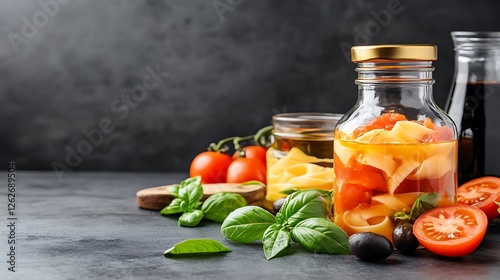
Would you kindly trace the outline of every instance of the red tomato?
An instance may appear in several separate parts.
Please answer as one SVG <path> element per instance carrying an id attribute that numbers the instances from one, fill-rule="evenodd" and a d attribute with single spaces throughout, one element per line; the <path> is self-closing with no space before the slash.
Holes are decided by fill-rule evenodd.
<path id="1" fill-rule="evenodd" d="M 266 184 L 266 167 L 260 161 L 256 159 L 246 158 L 238 158 L 232 162 L 229 166 L 227 170 L 227 183 L 241 183 L 254 180 L 259 181 Z"/>
<path id="2" fill-rule="evenodd" d="M 434 130 L 436 127 L 436 126 L 430 118 L 426 117 L 426 118 L 423 123 L 422 125 L 427 128 Z"/>
<path id="3" fill-rule="evenodd" d="M 350 210 L 360 205 L 368 205 L 371 201 L 372 194 L 371 190 L 359 185 L 352 184 L 346 183 L 348 184 L 340 183 L 341 184 L 337 192 L 334 193 L 336 203 L 337 203 L 336 207 L 342 212 Z"/>
<path id="4" fill-rule="evenodd" d="M 255 159 L 259 160 L 260 161 L 266 166 L 266 155 L 267 149 L 261 146 L 247 146 L 243 148 L 243 150 L 246 158 Z M 237 151 L 232 155 L 233 160 L 234 160 L 240 157 L 239 152 Z"/>
<path id="5" fill-rule="evenodd" d="M 351 167 L 344 165 L 335 155 L 334 160 L 335 172 L 335 176 L 341 180 L 347 183 L 361 186 L 367 188 L 371 190 L 377 190 L 383 192 L 387 192 L 387 185 L 381 170 L 367 165 L 364 165 L 354 160 Z"/>
<path id="6" fill-rule="evenodd" d="M 416 237 L 422 246 L 435 253 L 443 256 L 456 257 L 464 256 L 474 251 L 480 244 L 486 232 L 488 221 L 486 215 L 476 207 L 465 205 L 458 205 L 454 206 L 440 207 L 428 211 L 421 215 L 415 222 L 413 226 L 413 232 Z"/>
<path id="7" fill-rule="evenodd" d="M 488 176 L 475 179 L 465 183 L 458 188 L 457 195 L 457 200 L 458 204 L 475 206 L 482 210 L 485 213 L 489 221 L 499 216 L 498 210 L 498 206 L 494 201 L 500 201 L 500 178 L 498 177 Z"/>
<path id="8" fill-rule="evenodd" d="M 375 118 L 368 122 L 365 126 L 361 126 L 354 130 L 353 135 L 355 138 L 362 134 L 375 129 L 379 129 L 392 130 L 397 121 L 404 121 L 408 119 L 403 115 L 398 113 L 391 112 L 389 113 L 385 113 Z"/>
<path id="9" fill-rule="evenodd" d="M 195 157 L 191 163 L 190 170 L 190 177 L 193 177 L 201 175 L 202 179 L 202 183 L 225 183 L 226 181 L 227 170 L 232 161 L 231 157 L 228 155 L 223 153 L 212 151 L 207 151 L 201 153 Z"/>
<path id="10" fill-rule="evenodd" d="M 456 173 L 453 173 L 453 171 L 449 171 L 442 176 L 438 178 L 434 179 L 428 179 L 412 180 L 406 179 L 401 182 L 394 192 L 397 194 L 401 193 L 416 192 L 436 192 L 441 193 L 446 192 L 450 185 L 454 184 L 453 178 L 454 180 L 456 177 Z"/>
<path id="11" fill-rule="evenodd" d="M 436 127 L 433 131 L 426 135 L 422 137 L 422 142 L 426 143 L 429 142 L 436 142 L 449 141 L 453 140 L 453 132 L 451 128 L 447 126 L 442 126 L 444 127 Z"/>

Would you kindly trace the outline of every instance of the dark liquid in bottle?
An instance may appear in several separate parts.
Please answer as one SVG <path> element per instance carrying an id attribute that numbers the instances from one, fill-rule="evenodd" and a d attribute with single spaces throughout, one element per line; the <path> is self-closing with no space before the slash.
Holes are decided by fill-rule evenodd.
<path id="1" fill-rule="evenodd" d="M 457 125 L 459 136 L 458 167 L 458 183 L 462 184 L 472 179 L 486 175 L 493 175 L 500 176 L 500 84 L 492 83 L 468 83 L 463 90 L 464 85 L 457 84 L 453 91 L 453 95 L 447 106 L 448 112 Z"/>

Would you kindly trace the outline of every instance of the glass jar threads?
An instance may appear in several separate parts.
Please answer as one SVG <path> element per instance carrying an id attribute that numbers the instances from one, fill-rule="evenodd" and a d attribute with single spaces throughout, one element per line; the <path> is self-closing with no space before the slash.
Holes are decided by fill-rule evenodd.
<path id="1" fill-rule="evenodd" d="M 333 186 L 333 129 L 342 115 L 338 114 L 318 113 L 284 113 L 273 116 L 273 143 L 267 152 L 267 191 L 266 198 L 267 202 L 273 202 L 280 198 L 285 197 L 287 192 L 295 190 L 310 189 L 318 189 L 331 190 Z"/>
<path id="2" fill-rule="evenodd" d="M 381 45 L 377 46 L 354 46 L 351 51 L 353 62 L 357 63 L 358 102 L 337 124 L 334 133 L 334 169 L 335 173 L 334 194 L 334 222 L 341 227 L 349 234 L 360 232 L 372 232 L 381 234 L 391 239 L 395 223 L 391 216 L 396 212 L 400 211 L 408 213 L 418 196 L 424 193 L 434 193 L 437 197 L 438 205 L 456 204 L 457 170 L 457 134 L 455 126 L 447 114 L 436 106 L 432 98 L 433 70 L 432 63 L 437 57 L 437 48 L 432 45 Z"/>

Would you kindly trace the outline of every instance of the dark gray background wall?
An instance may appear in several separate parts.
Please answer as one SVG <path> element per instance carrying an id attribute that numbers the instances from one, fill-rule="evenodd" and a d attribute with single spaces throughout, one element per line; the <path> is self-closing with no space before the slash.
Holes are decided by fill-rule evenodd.
<path id="1" fill-rule="evenodd" d="M 79 170 L 168 170 L 187 171 L 191 159 L 211 142 L 233 135 L 248 135 L 269 124 L 272 115 L 281 112 L 311 111 L 344 113 L 355 103 L 356 95 L 354 66 L 344 56 L 345 49 L 354 44 L 427 43 L 439 45 L 439 59 L 435 64 L 435 99 L 439 106 L 444 106 L 453 76 L 454 57 L 450 30 L 500 30 L 498 15 L 500 2 L 480 0 L 440 1 L 361 1 L 310 1 L 188 0 L 184 1 L 128 0 L 117 1 L 61 0 L 22 1 L 3 0 L 0 12 L 0 169 L 9 161 L 16 161 L 19 169 L 52 169 L 54 165 Z M 161 73 L 151 76 L 157 67 Z M 92 143 L 85 134 L 91 134 Z"/>

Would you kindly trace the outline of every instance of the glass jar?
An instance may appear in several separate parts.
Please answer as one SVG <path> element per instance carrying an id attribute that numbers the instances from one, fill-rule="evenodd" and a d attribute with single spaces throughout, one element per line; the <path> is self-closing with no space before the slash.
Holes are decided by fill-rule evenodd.
<path id="1" fill-rule="evenodd" d="M 459 185 L 472 179 L 486 175 L 493 175 L 500 176 L 500 151 L 496 146 L 500 141 L 500 112 L 499 108 L 500 100 L 500 32 L 451 32 L 455 47 L 455 77 L 446 107 L 447 111 L 457 126 L 459 142 L 458 163 L 458 171 Z"/>
<path id="2" fill-rule="evenodd" d="M 433 192 L 439 194 L 438 205 L 452 205 L 456 203 L 457 171 L 457 135 L 455 126 L 449 116 L 434 103 L 432 95 L 432 74 L 433 68 L 432 63 L 437 57 L 437 48 L 432 45 L 380 45 L 378 46 L 356 46 L 351 49 L 352 61 L 357 63 L 358 77 L 355 82 L 358 86 L 358 99 L 355 105 L 336 125 L 334 133 L 334 169 L 335 173 L 334 194 L 334 222 L 346 231 L 349 235 L 359 232 L 371 232 L 382 234 L 391 240 L 395 223 L 391 216 L 398 211 L 409 212 L 418 195 Z"/>
<path id="3" fill-rule="evenodd" d="M 266 202 L 271 203 L 282 197 L 285 197 L 287 192 L 295 190 L 308 189 L 320 189 L 331 190 L 333 186 L 333 129 L 342 115 L 323 113 L 284 113 L 273 116 L 273 143 L 267 153 L 267 185 Z"/>

